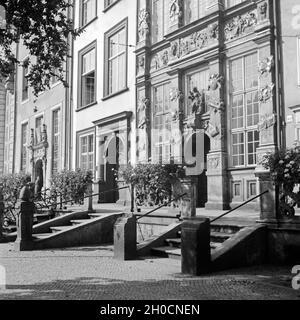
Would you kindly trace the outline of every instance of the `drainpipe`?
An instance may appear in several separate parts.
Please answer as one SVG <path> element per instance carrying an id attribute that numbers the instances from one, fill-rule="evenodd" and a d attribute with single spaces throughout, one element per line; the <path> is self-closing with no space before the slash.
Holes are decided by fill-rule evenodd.
<path id="1" fill-rule="evenodd" d="M 278 117 L 277 126 L 277 145 L 279 149 L 286 146 L 285 145 L 285 112 L 280 108 L 285 106 L 282 99 L 281 101 L 281 94 L 282 87 L 280 82 L 279 73 L 281 69 L 280 64 L 279 49 L 281 52 L 281 44 L 279 20 L 278 18 L 280 15 L 280 8 L 277 0 L 273 0 L 273 7 L 274 29 L 274 42 L 275 50 L 274 48 L 275 56 L 275 67 L 276 101 L 276 112 Z"/>
<path id="2" fill-rule="evenodd" d="M 68 80 L 68 86 L 66 89 L 65 106 L 66 110 L 65 115 L 65 158 L 64 165 L 66 169 L 71 169 L 72 167 L 73 136 L 72 132 L 73 128 L 73 98 L 72 100 L 73 94 L 73 72 L 74 66 L 73 62 L 74 52 L 74 40 L 70 35 L 68 41 L 70 48 L 70 53 L 71 53 L 70 57 L 67 57 L 66 71 L 66 75 Z M 74 6 L 68 9 L 68 19 L 72 18 L 73 23 L 75 20 L 75 12 L 74 7 L 75 4 L 73 0 L 67 1 Z"/>
<path id="3" fill-rule="evenodd" d="M 17 117 L 18 97 L 18 65 L 16 62 L 15 73 L 14 93 L 14 129 L 13 150 L 12 172 L 13 174 L 15 173 L 16 163 L 15 165 L 16 159 L 16 147 L 17 127 Z M 16 59 L 19 60 L 19 40 L 16 44 Z"/>

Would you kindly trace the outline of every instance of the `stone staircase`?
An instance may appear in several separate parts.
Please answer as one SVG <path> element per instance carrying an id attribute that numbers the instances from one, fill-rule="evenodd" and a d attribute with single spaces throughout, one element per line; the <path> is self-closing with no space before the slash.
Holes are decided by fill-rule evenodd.
<path id="1" fill-rule="evenodd" d="M 100 245 L 113 243 L 113 228 L 116 221 L 124 213 L 107 210 L 99 210 L 94 213 L 90 213 L 87 211 L 77 211 L 37 224 L 33 226 L 33 237 L 32 250 L 37 250 L 83 246 L 90 245 Z M 17 233 L 13 233 L 8 236 L 8 239 L 12 242 L 16 240 Z"/>
<path id="2" fill-rule="evenodd" d="M 227 240 L 231 239 L 234 236 L 245 227 L 249 226 L 249 223 L 244 223 L 246 222 L 241 223 L 229 222 L 225 219 L 218 222 L 211 224 L 211 241 L 210 246 L 212 255 L 216 250 L 220 248 L 225 244 Z M 166 245 L 157 247 L 151 249 L 151 253 L 153 256 L 164 257 L 168 258 L 181 259 L 181 231 L 177 231 L 177 237 L 167 239 L 163 242 Z"/>

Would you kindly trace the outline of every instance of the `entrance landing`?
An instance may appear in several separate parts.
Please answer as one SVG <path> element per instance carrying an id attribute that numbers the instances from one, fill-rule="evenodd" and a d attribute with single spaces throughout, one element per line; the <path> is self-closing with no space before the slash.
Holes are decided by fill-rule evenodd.
<path id="1" fill-rule="evenodd" d="M 226 216 L 227 220 L 233 220 L 237 222 L 242 221 L 257 222 L 255 221 L 259 220 L 260 215 L 258 211 L 246 209 L 240 209 L 231 213 Z M 101 209 L 108 210 L 114 210 L 126 212 L 130 212 L 130 206 L 123 206 L 118 204 L 104 203 L 99 204 L 94 204 L 94 209 L 97 211 Z M 212 219 L 217 217 L 227 212 L 222 210 L 207 210 L 204 208 L 197 208 L 196 213 L 196 217 L 206 217 Z M 155 215 L 174 215 L 174 212 L 171 212 L 169 208 L 163 208 L 152 214 Z M 141 208 L 141 214 L 145 214 L 151 210 L 151 208 Z"/>

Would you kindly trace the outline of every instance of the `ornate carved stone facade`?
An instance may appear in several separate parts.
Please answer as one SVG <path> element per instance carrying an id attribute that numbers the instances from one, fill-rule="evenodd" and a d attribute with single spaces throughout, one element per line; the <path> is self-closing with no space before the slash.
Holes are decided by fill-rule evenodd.
<path id="1" fill-rule="evenodd" d="M 258 62 L 251 67 L 251 76 L 257 78 L 255 109 L 258 114 L 251 130 L 257 129 L 261 134 L 259 143 L 261 147 L 268 141 L 275 144 L 269 137 L 277 122 L 273 108 L 273 94 L 275 81 L 273 77 L 274 61 L 271 51 L 271 40 L 268 36 L 271 31 L 271 19 L 268 1 L 243 2 L 234 10 L 225 10 L 225 2 L 212 0 L 206 3 L 203 16 L 189 24 L 183 25 L 187 22 L 184 1 L 167 0 L 167 13 L 164 17 L 164 35 L 157 43 L 152 43 L 151 33 L 157 29 L 148 32 L 145 40 L 139 39 L 136 52 L 139 65 L 137 69 L 137 90 L 149 98 L 149 121 L 146 126 L 144 121 L 137 120 L 137 128 L 143 128 L 145 135 L 139 139 L 138 149 L 147 151 L 152 159 L 152 146 L 151 136 L 154 107 L 163 110 L 165 104 L 170 114 L 171 124 L 165 124 L 171 128 L 170 139 L 172 157 L 184 161 L 182 141 L 186 136 L 189 144 L 200 131 L 205 133 L 204 145 L 201 150 L 205 153 L 206 169 L 203 174 L 201 168 L 188 162 L 186 174 L 198 177 L 200 182 L 198 186 L 199 198 L 203 192 L 208 194 L 207 208 L 228 209 L 230 203 L 241 202 L 247 200 L 248 188 L 248 181 L 256 180 L 254 173 L 256 167 L 245 165 L 242 175 L 232 167 L 232 135 L 230 126 L 233 104 L 231 94 L 231 74 L 229 70 L 231 61 L 237 56 L 248 57 L 248 50 L 255 51 Z M 236 179 L 246 182 L 240 198 L 235 198 L 231 186 Z M 154 101 L 154 88 L 159 88 L 162 84 L 170 86 L 168 91 Z M 152 1 L 139 0 L 140 9 L 152 13 Z M 149 15 L 149 26 L 153 25 L 154 18 Z M 160 27 L 155 19 L 155 28 Z M 137 106 L 141 105 L 138 97 Z M 166 111 L 161 111 L 162 117 Z M 138 119 L 144 119 L 139 114 Z M 205 175 L 207 180 L 201 180 Z M 256 155 L 259 160 L 260 153 Z M 238 70 L 238 74 L 244 70 Z"/>

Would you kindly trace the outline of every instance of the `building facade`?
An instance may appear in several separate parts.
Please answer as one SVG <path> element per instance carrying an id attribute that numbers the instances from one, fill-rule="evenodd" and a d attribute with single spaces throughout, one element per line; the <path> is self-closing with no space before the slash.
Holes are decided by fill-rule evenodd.
<path id="1" fill-rule="evenodd" d="M 126 165 L 135 158 L 134 149 L 135 126 L 133 126 L 135 107 L 135 74 L 136 12 L 135 3 L 131 0 L 111 1 L 79 0 L 74 2 L 75 6 L 75 26 L 84 29 L 83 34 L 74 41 L 73 86 L 74 129 L 73 144 L 73 166 L 94 171 L 95 192 L 115 189 L 122 184 L 114 174 L 122 165 Z M 124 202 L 130 196 L 126 189 L 125 191 L 105 193 L 98 200 L 105 202 Z"/>
<path id="2" fill-rule="evenodd" d="M 259 165 L 264 154 L 275 150 L 277 146 L 277 131 L 281 132 L 280 122 L 277 118 L 277 98 L 275 84 L 274 22 L 273 1 L 241 1 L 227 0 L 222 1 L 138 0 L 138 38 L 136 54 L 137 68 L 137 126 L 139 130 L 139 141 L 137 147 L 138 161 L 177 161 L 185 163 L 187 175 L 194 177 L 197 185 L 197 205 L 209 209 L 226 209 L 249 200 L 258 194 L 256 172 L 263 168 Z M 196 160 L 184 158 L 184 150 L 188 144 L 193 145 L 193 149 L 202 148 L 196 153 L 205 154 L 205 170 L 198 166 Z M 197 133 L 205 131 L 203 144 L 197 143 Z M 252 202 L 248 206 L 255 209 L 258 203 Z M 183 136 L 186 144 L 181 144 Z"/>
<path id="3" fill-rule="evenodd" d="M 279 1 L 277 11 L 280 15 L 279 34 L 279 47 L 281 50 L 278 55 L 282 57 L 280 66 L 282 71 L 281 88 L 280 92 L 281 96 L 281 102 L 283 106 L 282 110 L 284 110 L 283 120 L 283 124 L 285 127 L 284 133 L 285 133 L 284 139 L 287 147 L 291 147 L 295 145 L 300 145 L 300 3 L 296 0 Z"/>
<path id="4" fill-rule="evenodd" d="M 26 63 L 29 58 L 28 52 L 21 42 L 16 49 L 17 57 L 21 63 L 10 80 L 6 85 L 5 141 L 4 164 L 4 174 L 24 172 L 31 175 L 33 183 L 38 179 L 43 187 L 48 187 L 53 174 L 68 167 L 69 152 L 68 143 L 70 135 L 69 129 L 71 118 L 68 112 L 69 105 L 68 96 L 68 90 L 54 75 L 51 80 L 51 88 L 39 94 L 36 98 L 28 84 L 26 76 L 28 71 L 28 67 Z"/>

